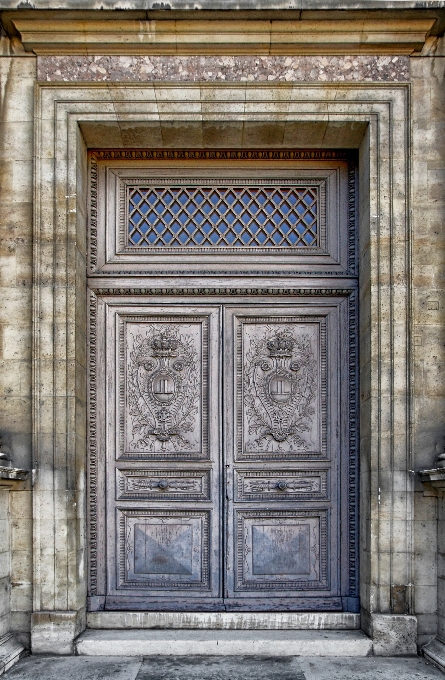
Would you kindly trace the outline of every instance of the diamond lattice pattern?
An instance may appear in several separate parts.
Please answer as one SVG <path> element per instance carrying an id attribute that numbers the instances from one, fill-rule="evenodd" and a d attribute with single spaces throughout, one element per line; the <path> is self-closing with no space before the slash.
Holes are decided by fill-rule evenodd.
<path id="1" fill-rule="evenodd" d="M 197 186 L 156 187 L 130 188 L 129 207 L 128 245 L 142 247 L 318 247 L 318 186 L 250 186 L 246 187 L 230 186 L 207 187 Z"/>

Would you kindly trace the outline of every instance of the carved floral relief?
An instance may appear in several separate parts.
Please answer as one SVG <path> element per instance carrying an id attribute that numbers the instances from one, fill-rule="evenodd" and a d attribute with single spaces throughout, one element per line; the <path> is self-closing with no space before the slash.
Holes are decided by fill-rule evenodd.
<path id="1" fill-rule="evenodd" d="M 200 424 L 201 370 L 198 352 L 200 339 L 198 324 L 191 325 L 148 323 L 139 326 L 132 338 L 127 369 L 128 436 L 130 452 L 170 453 L 177 452 L 197 452 L 200 447 Z"/>
<path id="2" fill-rule="evenodd" d="M 318 383 L 316 353 L 316 339 L 311 331 L 303 332 L 293 324 L 274 326 L 261 326 L 245 328 L 245 355 L 243 373 L 244 444 L 245 452 L 266 452 L 271 451 L 284 452 L 313 450 L 317 428 L 317 391 Z"/>

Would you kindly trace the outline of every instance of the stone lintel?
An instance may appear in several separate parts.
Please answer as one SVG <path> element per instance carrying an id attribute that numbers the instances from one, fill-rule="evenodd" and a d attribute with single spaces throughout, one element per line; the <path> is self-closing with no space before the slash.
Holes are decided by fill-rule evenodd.
<path id="1" fill-rule="evenodd" d="M 82 631 L 85 627 L 85 609 L 78 611 L 48 611 L 34 612 L 31 616 L 31 649 L 33 654 L 46 654 L 69 655 L 74 653 L 74 640 Z"/>
<path id="2" fill-rule="evenodd" d="M 371 614 L 371 625 L 374 655 L 379 656 L 408 656 L 417 654 L 417 620 L 415 616 L 403 615 L 379 614 Z"/>

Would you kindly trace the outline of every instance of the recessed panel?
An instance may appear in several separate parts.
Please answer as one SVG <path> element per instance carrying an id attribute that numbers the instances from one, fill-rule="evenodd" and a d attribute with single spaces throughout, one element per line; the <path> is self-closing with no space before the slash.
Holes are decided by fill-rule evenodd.
<path id="1" fill-rule="evenodd" d="M 208 336 L 207 319 L 155 317 L 123 318 L 120 328 L 120 392 L 119 399 L 120 421 L 120 458 L 166 459 L 171 458 L 204 458 L 208 456 L 207 408 L 208 396 Z"/>
<path id="2" fill-rule="evenodd" d="M 122 509 L 118 511 L 119 540 L 117 545 L 119 569 L 119 588 L 184 589 L 209 588 L 209 512 L 184 511 L 156 511 L 132 509 Z"/>
<path id="3" fill-rule="evenodd" d="M 327 511 L 262 511 L 236 511 L 236 590 L 252 590 L 267 591 L 328 589 L 327 572 Z"/>
<path id="4" fill-rule="evenodd" d="M 263 318 L 239 319 L 236 338 L 237 412 L 237 460 L 282 459 L 293 459 L 324 456 L 326 449 L 326 365 L 325 320 L 273 316 Z"/>
<path id="5" fill-rule="evenodd" d="M 139 151 L 113 151 L 113 157 L 97 151 L 91 154 L 91 196 L 89 266 L 91 272 L 120 275 L 125 272 L 161 275 L 167 270 L 174 276 L 191 270 L 198 276 L 205 276 L 211 271 L 227 276 L 236 272 L 277 275 L 280 271 L 295 276 L 295 267 L 303 267 L 321 275 L 346 274 L 355 265 L 349 256 L 352 223 L 348 208 L 354 184 L 348 185 L 348 171 L 351 166 L 352 154 L 338 150 L 327 151 L 247 150 L 175 150 L 168 153 L 150 150 L 141 163 Z"/>
<path id="6" fill-rule="evenodd" d="M 297 471 L 283 470 L 269 471 L 243 470 L 237 469 L 235 473 L 235 501 L 268 501 L 279 502 L 285 500 L 293 501 L 300 500 L 304 501 L 321 500 L 328 500 L 328 470 L 305 470 Z"/>
<path id="7" fill-rule="evenodd" d="M 174 471 L 166 469 L 162 470 L 118 469 L 116 473 L 116 496 L 118 500 L 150 500 L 158 502 L 174 500 L 182 501 L 197 500 L 210 500 L 210 470 L 180 470 Z"/>

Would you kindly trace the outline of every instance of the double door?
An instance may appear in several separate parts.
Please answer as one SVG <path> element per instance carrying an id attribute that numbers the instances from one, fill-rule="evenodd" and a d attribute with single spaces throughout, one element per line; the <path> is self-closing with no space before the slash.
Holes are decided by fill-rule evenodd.
<path id="1" fill-rule="evenodd" d="M 349 392 L 350 377 L 348 296 L 328 295 L 296 298 L 262 297 L 176 299 L 100 296 L 95 299 L 95 401 L 93 410 L 95 455 L 94 482 L 96 560 L 93 571 L 96 597 L 90 599 L 90 608 L 185 611 L 252 610 L 348 610 L 356 606 L 351 598 L 351 536 L 350 443 Z"/>

